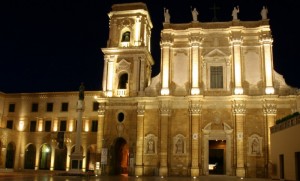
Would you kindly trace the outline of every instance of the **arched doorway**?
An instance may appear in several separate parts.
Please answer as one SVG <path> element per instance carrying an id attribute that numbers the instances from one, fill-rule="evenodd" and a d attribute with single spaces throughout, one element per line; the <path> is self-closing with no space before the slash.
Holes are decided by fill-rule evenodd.
<path id="1" fill-rule="evenodd" d="M 128 168 L 129 154 L 129 150 L 128 145 L 125 139 L 121 137 L 120 137 L 116 139 L 115 142 L 112 153 L 112 174 L 116 175 L 123 174 L 128 174 Z"/>
<path id="2" fill-rule="evenodd" d="M 95 170 L 96 157 L 97 155 L 96 145 L 94 144 L 95 145 L 91 145 L 88 150 L 87 152 L 86 159 L 86 169 L 87 171 L 91 170 Z"/>
<path id="3" fill-rule="evenodd" d="M 7 145 L 6 160 L 5 168 L 6 167 L 7 168 L 12 168 L 14 167 L 15 149 L 15 144 L 11 142 Z"/>
<path id="4" fill-rule="evenodd" d="M 62 149 L 58 148 L 55 149 L 55 160 L 54 169 L 57 170 L 66 170 L 66 166 L 67 152 L 67 148 L 64 144 L 62 147 Z"/>
<path id="5" fill-rule="evenodd" d="M 40 158 L 39 169 L 45 170 L 49 170 L 50 169 L 51 155 L 51 151 L 52 151 L 50 146 L 47 144 L 43 144 L 40 149 Z"/>
<path id="6" fill-rule="evenodd" d="M 34 169 L 35 167 L 36 150 L 36 148 L 33 144 L 29 144 L 26 149 L 25 152 L 24 165 L 24 169 Z"/>

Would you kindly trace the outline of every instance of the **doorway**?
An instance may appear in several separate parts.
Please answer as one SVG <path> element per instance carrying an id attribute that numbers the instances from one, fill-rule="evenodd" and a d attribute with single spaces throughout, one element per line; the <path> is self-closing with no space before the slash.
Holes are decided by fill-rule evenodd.
<path id="1" fill-rule="evenodd" d="M 116 139 L 113 150 L 112 161 L 112 174 L 114 175 L 118 175 L 123 174 L 128 175 L 128 168 L 129 154 L 129 150 L 128 145 L 125 139 L 121 137 L 120 137 Z"/>
<path id="2" fill-rule="evenodd" d="M 226 144 L 226 140 L 209 140 L 209 174 L 217 174 L 222 175 L 220 174 L 225 174 L 225 158 Z"/>

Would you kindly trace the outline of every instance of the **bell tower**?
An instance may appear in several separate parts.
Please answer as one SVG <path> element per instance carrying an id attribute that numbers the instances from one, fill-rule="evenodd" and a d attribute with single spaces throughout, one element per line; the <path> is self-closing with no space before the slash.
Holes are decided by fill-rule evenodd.
<path id="1" fill-rule="evenodd" d="M 150 84 L 151 78 L 151 68 L 154 63 L 151 53 L 150 46 L 151 30 L 153 26 L 148 11 L 146 4 L 142 3 L 128 3 L 124 4 L 116 4 L 112 6 L 112 11 L 108 13 L 109 19 L 109 37 L 106 48 L 101 48 L 104 55 L 103 87 L 106 97 L 126 97 L 131 96 L 144 95 L 145 88 Z"/>

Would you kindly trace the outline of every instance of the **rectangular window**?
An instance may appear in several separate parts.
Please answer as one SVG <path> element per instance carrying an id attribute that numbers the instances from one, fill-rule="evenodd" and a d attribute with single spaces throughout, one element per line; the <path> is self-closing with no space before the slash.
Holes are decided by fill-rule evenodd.
<path id="1" fill-rule="evenodd" d="M 53 103 L 47 103 L 46 111 L 49 112 L 53 112 Z"/>
<path id="2" fill-rule="evenodd" d="M 51 132 L 51 120 L 46 120 L 45 123 L 45 132 Z"/>
<path id="3" fill-rule="evenodd" d="M 32 103 L 32 112 L 38 112 L 38 103 Z"/>
<path id="4" fill-rule="evenodd" d="M 9 112 L 15 112 L 15 104 L 9 104 Z"/>
<path id="5" fill-rule="evenodd" d="M 93 132 L 97 132 L 98 130 L 98 120 L 92 120 L 92 126 L 91 131 Z"/>
<path id="6" fill-rule="evenodd" d="M 6 128 L 11 129 L 13 129 L 13 120 L 7 120 L 7 123 Z"/>
<path id="7" fill-rule="evenodd" d="M 99 103 L 97 102 L 93 102 L 93 111 L 98 111 L 99 107 Z"/>
<path id="8" fill-rule="evenodd" d="M 61 108 L 62 113 L 63 112 L 67 112 L 68 110 L 68 103 L 62 103 Z"/>
<path id="9" fill-rule="evenodd" d="M 221 66 L 211 66 L 210 69 L 210 88 L 213 89 L 219 89 L 223 88 L 223 67 Z"/>
<path id="10" fill-rule="evenodd" d="M 60 131 L 66 131 L 66 129 L 67 121 L 65 120 L 61 120 L 60 123 Z"/>
<path id="11" fill-rule="evenodd" d="M 30 121 L 30 132 L 35 132 L 36 130 L 36 123 L 38 122 L 34 121 Z"/>

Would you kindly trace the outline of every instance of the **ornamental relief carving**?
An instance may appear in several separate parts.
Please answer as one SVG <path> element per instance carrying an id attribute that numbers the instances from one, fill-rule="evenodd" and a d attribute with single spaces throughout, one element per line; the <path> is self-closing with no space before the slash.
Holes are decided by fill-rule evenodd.
<path id="1" fill-rule="evenodd" d="M 177 135 L 173 137 L 173 154 L 176 155 L 182 155 L 186 154 L 186 146 L 187 142 L 186 141 L 186 137 L 185 137 L 181 134 L 177 134 Z"/>
<path id="2" fill-rule="evenodd" d="M 149 134 L 145 136 L 144 141 L 144 154 L 147 155 L 153 155 L 157 154 L 157 147 L 158 137 L 153 134 Z"/>
<path id="3" fill-rule="evenodd" d="M 122 59 L 117 65 L 116 72 L 118 73 L 122 71 L 130 72 L 130 64 L 131 66 L 130 62 L 128 62 L 124 59 Z"/>
<path id="4" fill-rule="evenodd" d="M 262 143 L 263 138 L 256 134 L 252 134 L 249 138 L 248 136 L 248 150 L 247 154 L 250 156 L 263 156 L 262 145 L 263 141 Z"/>
<path id="5" fill-rule="evenodd" d="M 234 114 L 245 114 L 246 112 L 246 105 L 245 104 L 241 102 L 242 103 L 239 103 L 235 101 L 234 101 L 232 105 L 232 110 Z"/>

